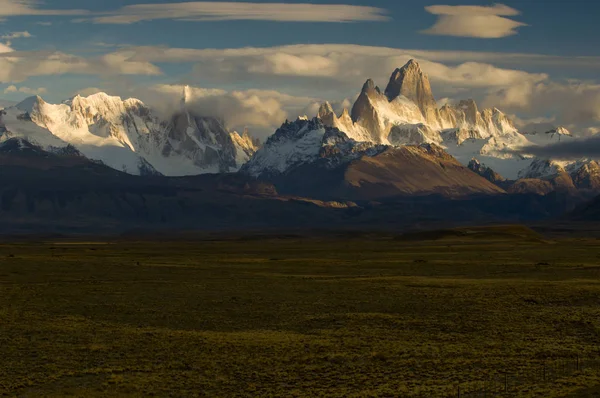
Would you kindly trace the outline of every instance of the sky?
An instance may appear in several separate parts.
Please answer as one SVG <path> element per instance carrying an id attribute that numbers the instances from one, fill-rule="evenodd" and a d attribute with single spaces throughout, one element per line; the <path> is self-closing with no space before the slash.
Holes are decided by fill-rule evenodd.
<path id="1" fill-rule="evenodd" d="M 60 102 L 77 94 L 88 95 L 101 91 L 124 97 L 135 97 L 164 110 L 179 100 L 183 85 L 189 85 L 206 115 L 222 117 L 232 129 L 248 128 L 258 136 L 269 135 L 283 120 L 305 114 L 313 117 L 321 101 L 329 100 L 338 111 L 350 106 L 367 78 L 373 78 L 378 85 L 385 86 L 393 70 L 414 57 L 431 79 L 434 94 L 441 105 L 472 97 L 483 107 L 497 107 L 512 117 L 524 130 L 534 122 L 565 126 L 581 136 L 600 132 L 600 47 L 597 43 L 597 17 L 600 13 L 600 3 L 587 0 L 524 0 L 495 3 L 467 0 L 348 0 L 227 2 L 181 2 L 161 0 L 0 0 L 0 98 L 15 102 L 37 93 L 49 102 Z"/>

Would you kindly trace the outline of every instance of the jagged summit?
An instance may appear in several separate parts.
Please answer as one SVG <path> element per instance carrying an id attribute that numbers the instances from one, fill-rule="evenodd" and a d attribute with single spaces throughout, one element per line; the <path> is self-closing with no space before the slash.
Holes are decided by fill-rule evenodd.
<path id="1" fill-rule="evenodd" d="M 362 88 L 361 93 L 368 94 L 374 92 L 381 93 L 381 91 L 379 87 L 375 85 L 375 82 L 371 79 L 369 78 L 364 84 Z"/>
<path id="2" fill-rule="evenodd" d="M 411 60 L 401 68 L 396 69 L 391 75 L 389 83 L 385 90 L 385 94 L 389 101 L 392 101 L 401 95 L 414 102 L 419 108 L 427 120 L 438 107 L 433 95 L 428 77 L 421 69 L 418 63 L 414 60 Z"/>
<path id="3" fill-rule="evenodd" d="M 399 96 L 403 88 L 403 84 L 406 78 L 414 77 L 418 77 L 425 76 L 421 69 L 419 64 L 412 58 L 407 64 L 400 68 L 395 69 L 391 76 L 387 87 L 386 88 L 385 93 L 390 101 Z"/>
<path id="4" fill-rule="evenodd" d="M 330 115 L 335 112 L 334 111 L 331 105 L 327 100 L 326 102 L 322 103 L 319 109 L 318 114 L 318 118 L 321 119 Z"/>

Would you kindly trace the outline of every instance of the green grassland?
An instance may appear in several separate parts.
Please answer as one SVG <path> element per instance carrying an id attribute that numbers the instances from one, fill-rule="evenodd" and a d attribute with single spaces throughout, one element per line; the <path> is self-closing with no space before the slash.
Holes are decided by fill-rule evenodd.
<path id="1" fill-rule="evenodd" d="M 459 385 L 464 391 L 505 372 L 524 381 L 511 387 L 507 396 L 540 397 L 600 396 L 600 369 L 587 369 L 543 384 L 537 377 L 543 364 L 566 358 L 600 358 L 600 241 L 592 239 L 547 240 L 519 226 L 490 229 L 467 229 L 401 236 L 348 233 L 341 236 L 263 238 L 174 241 L 156 239 L 95 242 L 68 241 L 0 243 L 0 396 L 49 397 L 235 396 L 288 397 L 456 397 Z"/>

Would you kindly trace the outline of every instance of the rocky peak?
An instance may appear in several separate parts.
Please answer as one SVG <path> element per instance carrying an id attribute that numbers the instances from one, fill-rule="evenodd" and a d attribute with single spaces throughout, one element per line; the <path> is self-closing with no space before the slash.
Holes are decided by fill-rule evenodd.
<path id="1" fill-rule="evenodd" d="M 405 97 L 417 105 L 423 116 L 427 122 L 435 126 L 440 126 L 439 110 L 437 108 L 437 104 L 433 95 L 428 77 L 421 69 L 418 63 L 411 59 L 407 64 L 393 72 L 385 91 L 385 95 L 390 102 L 395 100 L 401 96 Z"/>
<path id="2" fill-rule="evenodd" d="M 334 111 L 331 105 L 328 101 L 327 101 L 322 104 L 321 105 L 318 112 L 318 118 L 322 119 L 334 113 Z"/>
<path id="3" fill-rule="evenodd" d="M 385 92 L 386 97 L 391 101 L 401 95 L 416 103 L 422 111 L 425 116 L 430 107 L 437 107 L 435 100 L 432 93 L 428 77 L 421 69 L 418 63 L 414 60 L 411 60 L 401 68 L 396 69 L 392 74 Z"/>
<path id="4" fill-rule="evenodd" d="M 364 84 L 361 91 L 361 95 L 370 95 L 376 93 L 381 95 L 381 91 L 379 87 L 375 85 L 374 81 L 372 79 L 368 79 Z"/>
<path id="5" fill-rule="evenodd" d="M 458 105 L 458 109 L 464 112 L 466 122 L 474 125 L 478 124 L 479 112 L 476 102 L 472 99 L 466 100 L 461 100 Z"/>

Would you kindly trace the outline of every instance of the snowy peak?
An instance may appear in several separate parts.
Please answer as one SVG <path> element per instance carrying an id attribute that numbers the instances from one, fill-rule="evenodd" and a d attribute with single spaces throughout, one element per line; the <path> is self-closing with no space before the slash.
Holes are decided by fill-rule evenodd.
<path id="1" fill-rule="evenodd" d="M 586 189 L 596 191 L 600 191 L 600 164 L 596 161 L 587 161 L 580 167 L 571 172 L 571 176 L 575 185 L 579 189 Z"/>
<path id="2" fill-rule="evenodd" d="M 549 179 L 555 177 L 559 174 L 565 172 L 565 169 L 561 163 L 559 162 L 548 159 L 536 159 L 532 161 L 529 167 L 523 170 L 519 174 L 519 178 L 526 179 Z"/>
<path id="3" fill-rule="evenodd" d="M 242 167 L 241 172 L 257 177 L 273 177 L 285 174 L 301 166 L 320 161 L 327 167 L 333 167 L 365 155 L 369 156 L 387 147 L 369 142 L 358 142 L 350 138 L 343 132 L 336 128 L 326 126 L 321 119 L 315 118 L 310 120 L 299 119 L 294 122 L 285 122 L 267 141 L 263 147 L 259 149 L 249 162 Z"/>
<path id="4" fill-rule="evenodd" d="M 298 165 L 312 162 L 318 158 L 319 153 L 326 128 L 319 118 L 309 120 L 298 119 L 294 122 L 286 121 L 267 141 L 264 146 L 257 151 L 250 161 L 242 167 L 241 172 L 256 177 L 268 175 L 279 175 Z"/>
<path id="5" fill-rule="evenodd" d="M 14 107 L 22 111 L 30 114 L 38 111 L 42 106 L 46 104 L 44 100 L 39 96 L 35 96 L 29 97 L 24 100 L 16 105 Z"/>

